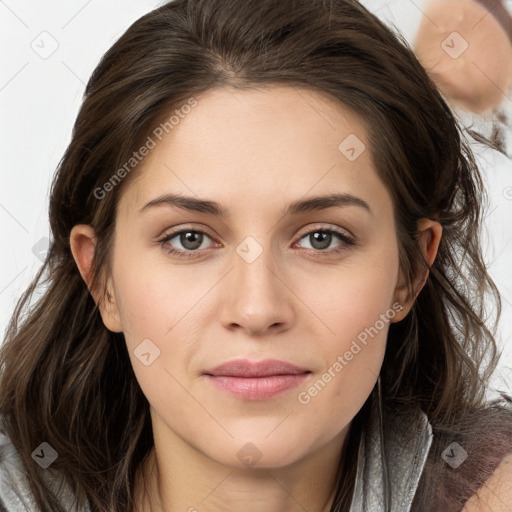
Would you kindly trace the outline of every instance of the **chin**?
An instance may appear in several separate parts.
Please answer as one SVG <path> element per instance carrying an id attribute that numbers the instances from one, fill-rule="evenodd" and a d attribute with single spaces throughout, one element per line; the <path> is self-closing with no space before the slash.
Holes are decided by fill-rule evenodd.
<path id="1" fill-rule="evenodd" d="M 282 437 L 277 437 L 272 440 L 270 438 L 266 439 L 260 435 L 253 438 L 246 436 L 242 439 L 235 439 L 226 444 L 216 443 L 213 451 L 208 447 L 204 453 L 218 463 L 229 467 L 241 469 L 274 469 L 289 466 L 306 456 L 308 452 L 306 444 L 302 441 L 295 442 L 291 440 L 288 442 Z"/>

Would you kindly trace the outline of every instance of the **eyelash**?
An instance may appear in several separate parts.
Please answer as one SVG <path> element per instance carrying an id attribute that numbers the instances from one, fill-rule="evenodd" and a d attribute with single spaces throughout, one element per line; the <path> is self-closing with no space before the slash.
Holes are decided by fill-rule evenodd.
<path id="1" fill-rule="evenodd" d="M 356 244 L 355 240 L 353 238 L 342 232 L 332 228 L 327 229 L 317 228 L 304 233 L 299 239 L 299 241 L 316 232 L 336 235 L 343 243 L 337 248 L 329 250 L 305 249 L 306 250 L 315 257 L 321 257 L 324 255 L 331 255 L 339 253 Z M 167 235 L 158 241 L 163 249 L 168 253 L 183 258 L 195 258 L 200 251 L 201 250 L 193 250 L 184 251 L 175 249 L 166 245 L 166 243 L 182 233 L 190 232 L 203 234 L 211 238 L 212 238 L 207 232 L 197 229 L 182 229 Z"/>

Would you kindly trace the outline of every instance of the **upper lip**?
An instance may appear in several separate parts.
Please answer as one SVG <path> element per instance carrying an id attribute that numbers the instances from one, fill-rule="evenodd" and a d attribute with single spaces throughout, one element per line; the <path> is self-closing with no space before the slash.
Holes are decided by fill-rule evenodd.
<path id="1" fill-rule="evenodd" d="M 263 377 L 279 375 L 296 375 L 306 373 L 310 371 L 287 362 L 273 359 L 268 359 L 261 361 L 255 362 L 245 359 L 236 359 L 224 363 L 214 368 L 205 371 L 205 375 L 220 376 L 243 377 L 247 378 L 254 377 Z"/>

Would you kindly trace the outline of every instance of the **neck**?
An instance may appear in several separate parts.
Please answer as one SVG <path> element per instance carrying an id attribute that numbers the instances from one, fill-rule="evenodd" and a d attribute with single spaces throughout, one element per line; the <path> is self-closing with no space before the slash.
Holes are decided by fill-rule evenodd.
<path id="1" fill-rule="evenodd" d="M 171 457 L 162 448 L 159 436 L 155 435 L 155 445 L 137 472 L 135 494 L 136 512 L 233 512 L 241 510 L 245 512 L 280 512 L 284 510 L 291 512 L 303 512 L 307 510 L 330 512 L 336 490 L 337 472 L 344 443 L 348 429 L 348 425 L 340 434 L 316 451 L 285 467 L 271 468 L 241 468 L 222 465 L 184 443 L 173 443 Z"/>

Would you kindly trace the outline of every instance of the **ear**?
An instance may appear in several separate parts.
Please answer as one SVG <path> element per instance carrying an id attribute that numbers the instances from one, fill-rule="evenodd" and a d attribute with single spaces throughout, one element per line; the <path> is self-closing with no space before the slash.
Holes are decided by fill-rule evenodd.
<path id="1" fill-rule="evenodd" d="M 94 230 L 91 225 L 81 225 L 75 225 L 70 232 L 70 245 L 72 254 L 79 271 L 100 311 L 104 325 L 112 332 L 122 332 L 122 327 L 114 291 L 111 278 L 109 277 L 105 290 L 102 278 L 91 290 L 92 272 L 92 264 L 97 241 Z M 106 294 L 106 301 L 104 294 Z"/>
<path id="2" fill-rule="evenodd" d="M 438 250 L 442 235 L 442 228 L 441 223 L 427 219 L 422 219 L 418 221 L 418 242 L 429 268 L 422 271 L 416 278 L 413 284 L 414 293 L 410 294 L 402 275 L 395 290 L 394 303 L 398 302 L 403 308 L 394 316 L 393 322 L 397 322 L 406 317 L 413 305 L 418 295 L 425 284 L 429 274 L 430 268 L 433 264 L 437 255 Z"/>

